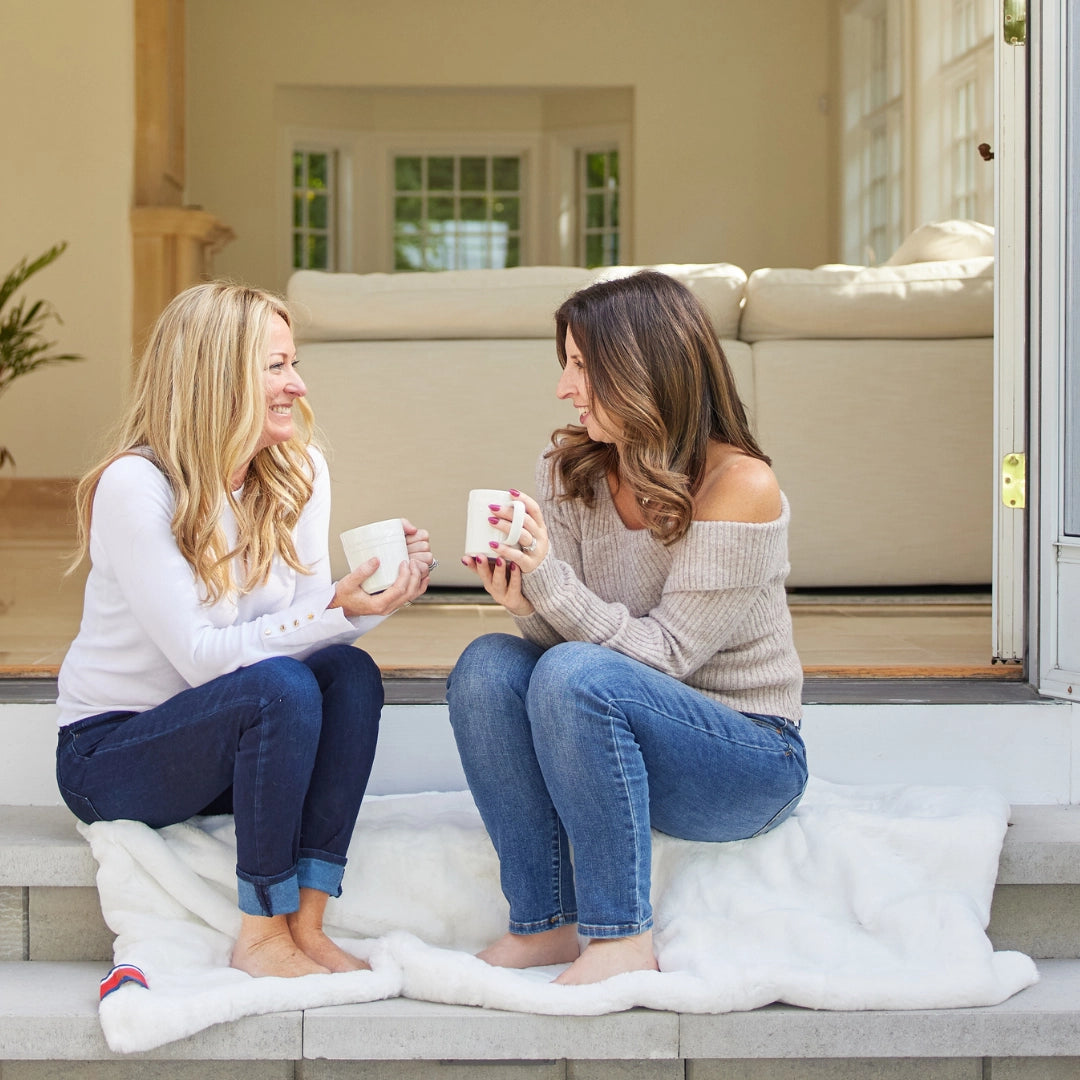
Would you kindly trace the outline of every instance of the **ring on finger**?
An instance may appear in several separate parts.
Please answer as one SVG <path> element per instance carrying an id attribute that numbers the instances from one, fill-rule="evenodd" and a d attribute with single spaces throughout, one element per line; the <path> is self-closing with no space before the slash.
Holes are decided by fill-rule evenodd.
<path id="1" fill-rule="evenodd" d="M 534 537 L 531 544 L 527 547 L 522 548 L 523 553 L 528 554 L 533 554 L 537 548 L 538 542 L 537 538 Z"/>

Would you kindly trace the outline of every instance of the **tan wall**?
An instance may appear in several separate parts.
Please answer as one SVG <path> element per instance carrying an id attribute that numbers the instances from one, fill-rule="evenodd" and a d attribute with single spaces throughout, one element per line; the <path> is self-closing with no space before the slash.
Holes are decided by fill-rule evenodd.
<path id="1" fill-rule="evenodd" d="M 27 283 L 25 296 L 51 300 L 64 321 L 49 334 L 63 351 L 84 354 L 86 361 L 41 369 L 17 381 L 0 399 L 0 440 L 15 456 L 20 477 L 60 477 L 78 475 L 97 453 L 101 431 L 114 421 L 128 382 L 132 291 L 129 213 L 132 197 L 134 115 L 133 12 L 132 0 L 4 0 L 0 41 L 0 98 L 6 105 L 0 172 L 0 276 L 25 256 L 37 256 L 59 240 L 69 241 L 68 251 Z"/>
<path id="2" fill-rule="evenodd" d="M 633 101 L 633 257 L 638 262 L 727 260 L 745 267 L 818 264 L 833 259 L 832 119 L 822 108 L 833 66 L 833 0 L 622 0 L 605 4 L 563 0 L 534 4 L 487 0 L 438 0 L 330 2 L 302 9 L 290 0 L 188 0 L 188 200 L 206 206 L 236 230 L 237 238 L 215 261 L 220 273 L 281 289 L 276 189 L 280 169 L 276 127 L 311 118 L 294 87 L 487 91 L 493 124 L 539 111 L 541 123 L 571 122 L 573 101 L 559 103 L 550 92 L 572 87 L 609 88 L 614 112 Z M 346 121 L 381 128 L 391 117 L 375 117 L 381 99 L 400 110 L 402 97 L 318 93 L 318 116 L 329 127 Z M 413 101 L 417 126 L 423 126 L 424 101 Z M 496 91 L 521 91 L 501 98 Z"/>

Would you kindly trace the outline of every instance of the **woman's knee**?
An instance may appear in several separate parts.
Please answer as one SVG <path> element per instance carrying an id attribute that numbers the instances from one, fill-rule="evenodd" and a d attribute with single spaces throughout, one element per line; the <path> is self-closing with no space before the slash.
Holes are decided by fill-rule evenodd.
<path id="1" fill-rule="evenodd" d="M 518 682 L 523 668 L 529 673 L 540 650 L 525 639 L 506 634 L 488 634 L 474 640 L 465 648 L 447 679 L 448 694 L 459 696 L 480 689 Z"/>
<path id="2" fill-rule="evenodd" d="M 563 710 L 572 702 L 581 700 L 584 694 L 595 693 L 597 683 L 603 684 L 603 671 L 607 663 L 615 654 L 601 646 L 584 642 L 563 642 L 547 650 L 537 662 L 529 688 L 530 715 L 534 706 L 550 705 L 553 712 Z"/>
<path id="3" fill-rule="evenodd" d="M 351 693 L 367 696 L 374 695 L 378 697 L 380 707 L 382 696 L 382 681 L 380 669 L 370 655 L 362 649 L 348 644 L 335 644 L 324 648 L 308 657 L 303 663 L 314 673 L 323 692 L 332 685 L 345 684 Z"/>
<path id="4" fill-rule="evenodd" d="M 241 670 L 246 676 L 245 681 L 251 681 L 261 704 L 261 713 L 268 718 L 280 717 L 291 723 L 311 722 L 317 731 L 321 717 L 322 693 L 316 676 L 306 664 L 290 657 L 273 657 Z"/>

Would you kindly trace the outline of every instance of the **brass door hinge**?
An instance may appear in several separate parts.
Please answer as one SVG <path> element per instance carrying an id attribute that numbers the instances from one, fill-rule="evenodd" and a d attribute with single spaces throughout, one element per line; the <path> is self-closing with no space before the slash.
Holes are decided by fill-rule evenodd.
<path id="1" fill-rule="evenodd" d="M 1024 509 L 1026 504 L 1026 455 L 1022 453 L 1009 453 L 1004 457 L 1002 465 L 1002 502 L 1007 507 L 1015 509 Z"/>
<path id="2" fill-rule="evenodd" d="M 1003 39 L 1007 45 L 1022 46 L 1026 44 L 1027 0 L 1003 0 L 1002 10 L 1003 18 Z"/>

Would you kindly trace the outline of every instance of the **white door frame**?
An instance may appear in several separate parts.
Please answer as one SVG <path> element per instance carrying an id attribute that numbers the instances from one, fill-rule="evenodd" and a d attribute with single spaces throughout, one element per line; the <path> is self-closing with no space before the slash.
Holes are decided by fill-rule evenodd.
<path id="1" fill-rule="evenodd" d="M 1066 49 L 1070 35 L 1074 50 L 1080 43 L 1080 23 L 1067 17 L 1070 0 L 1041 0 L 1037 19 L 1029 19 L 1032 47 L 1031 116 L 1039 118 L 1032 138 L 1033 186 L 1031 237 L 1032 450 L 1038 495 L 1031 512 L 1031 580 L 1033 584 L 1030 676 L 1041 694 L 1080 700 L 1080 537 L 1065 533 L 1066 481 L 1072 481 L 1076 498 L 1075 462 L 1066 463 L 1067 374 L 1074 379 L 1080 374 L 1080 328 L 1066 323 L 1068 299 L 1076 299 L 1080 264 L 1080 243 L 1071 219 L 1080 209 L 1080 169 L 1069 169 L 1070 157 L 1080 150 L 1080 117 L 1067 115 L 1068 90 L 1078 91 L 1080 64 Z M 1074 406 L 1071 420 L 1080 419 Z"/>
<path id="2" fill-rule="evenodd" d="M 995 29 L 995 127 L 994 160 L 995 175 L 994 402 L 994 519 L 992 617 L 994 661 L 1024 662 L 1026 633 L 1025 540 L 1027 512 L 1012 485 L 1006 490 L 1001 471 L 1007 456 L 1024 453 L 1027 435 L 1027 310 L 1028 306 L 1027 221 L 1028 208 L 1027 87 L 1028 47 L 1005 43 L 999 2 L 999 22 Z"/>

